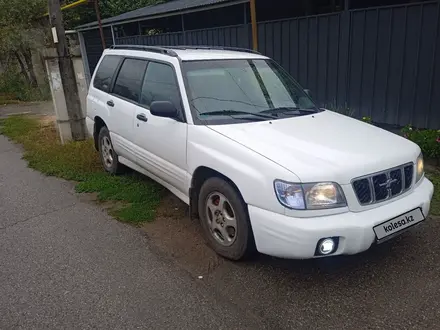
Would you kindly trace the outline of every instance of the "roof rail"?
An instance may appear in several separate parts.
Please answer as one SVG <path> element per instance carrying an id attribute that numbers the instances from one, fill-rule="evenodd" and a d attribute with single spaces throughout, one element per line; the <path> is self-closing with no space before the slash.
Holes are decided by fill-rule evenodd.
<path id="1" fill-rule="evenodd" d="M 108 48 L 113 49 L 118 49 L 137 50 L 141 50 L 159 53 L 171 56 L 176 57 L 178 56 L 176 52 L 173 51 L 173 50 L 166 47 L 157 46 L 153 46 L 133 45 L 112 45 L 112 46 Z"/>
<path id="2" fill-rule="evenodd" d="M 216 50 L 224 50 L 233 51 L 246 52 L 261 55 L 261 53 L 260 52 L 249 49 L 236 47 L 213 46 L 194 46 L 180 45 L 178 46 L 163 46 L 163 48 L 172 49 L 183 49 L 181 50 L 190 49 L 195 49 Z"/>

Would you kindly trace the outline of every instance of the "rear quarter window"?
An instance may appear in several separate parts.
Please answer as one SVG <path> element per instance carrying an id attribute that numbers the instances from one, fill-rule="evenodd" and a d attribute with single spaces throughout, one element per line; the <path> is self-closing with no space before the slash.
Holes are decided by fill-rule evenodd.
<path id="1" fill-rule="evenodd" d="M 121 56 L 110 55 L 106 55 L 101 62 L 98 68 L 94 79 L 93 86 L 96 88 L 105 92 L 109 92 L 110 87 L 113 76 L 121 59 Z"/>

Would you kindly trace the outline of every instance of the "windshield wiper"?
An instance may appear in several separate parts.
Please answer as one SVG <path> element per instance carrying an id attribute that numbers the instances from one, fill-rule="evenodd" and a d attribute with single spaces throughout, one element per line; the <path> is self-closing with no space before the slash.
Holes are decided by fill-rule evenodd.
<path id="1" fill-rule="evenodd" d="M 276 119 L 277 117 L 269 115 L 270 114 L 264 114 L 261 112 L 256 112 L 258 113 L 244 111 L 230 110 L 221 110 L 219 111 L 205 112 L 199 113 L 199 115 L 204 116 L 209 116 L 207 115 L 215 116 L 219 116 L 223 115 L 227 116 L 236 115 L 253 115 L 251 116 L 267 119 Z"/>
<path id="2" fill-rule="evenodd" d="M 318 112 L 316 109 L 312 108 L 308 108 L 288 107 L 279 107 L 277 108 L 269 109 L 258 112 L 261 114 L 268 114 L 275 115 L 280 113 L 284 114 L 295 115 L 299 116 L 304 114 L 298 113 L 292 113 L 296 111 L 310 113 L 314 113 Z"/>

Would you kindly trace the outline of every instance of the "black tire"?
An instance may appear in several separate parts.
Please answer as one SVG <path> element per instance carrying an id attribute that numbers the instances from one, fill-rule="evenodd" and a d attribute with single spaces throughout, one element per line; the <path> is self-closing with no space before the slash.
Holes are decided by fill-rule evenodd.
<path id="1" fill-rule="evenodd" d="M 115 174 L 122 174 L 125 170 L 125 168 L 123 164 L 119 163 L 118 156 L 113 149 L 112 143 L 111 140 L 109 133 L 108 128 L 104 126 L 101 129 L 98 136 L 98 148 L 101 162 L 104 168 L 108 173 Z M 103 150 L 103 143 L 104 139 L 108 139 L 109 142 L 111 147 L 110 152 L 112 156 L 112 162 L 110 163 L 104 159 Z"/>
<path id="2" fill-rule="evenodd" d="M 228 259 L 235 260 L 243 260 L 252 256 L 256 250 L 253 234 L 246 205 L 238 191 L 228 182 L 218 177 L 214 177 L 205 181 L 201 188 L 198 199 L 198 206 L 199 216 L 203 233 L 208 244 L 216 253 Z M 226 197 L 227 201 L 233 209 L 236 221 L 236 229 L 233 243 L 229 246 L 225 246 L 218 242 L 214 235 L 210 225 L 211 222 L 207 213 L 206 207 L 209 197 L 218 192 Z"/>

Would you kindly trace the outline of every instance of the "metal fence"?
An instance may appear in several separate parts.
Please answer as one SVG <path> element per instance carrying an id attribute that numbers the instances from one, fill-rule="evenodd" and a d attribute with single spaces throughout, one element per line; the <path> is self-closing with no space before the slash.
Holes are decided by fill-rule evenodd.
<path id="1" fill-rule="evenodd" d="M 146 45 L 153 46 L 151 45 L 172 46 L 179 45 L 183 44 L 183 32 L 177 32 L 175 33 L 170 33 L 147 36 L 145 35 L 141 36 L 137 36 L 125 37 L 115 39 L 116 44 L 140 45 Z"/>
<path id="2" fill-rule="evenodd" d="M 92 75 L 96 67 L 97 63 L 98 63 L 103 51 L 99 30 L 95 29 L 96 30 L 90 30 L 83 32 L 83 39 L 87 57 L 86 60 L 89 66 L 89 70 Z M 113 43 L 112 33 L 110 27 L 104 29 L 104 36 L 106 45 L 112 45 Z"/>
<path id="3" fill-rule="evenodd" d="M 258 28 L 259 51 L 275 59 L 297 79 L 301 85 L 312 90 L 314 97 L 321 105 L 350 113 L 358 117 L 369 116 L 376 122 L 401 126 L 408 124 L 426 128 L 440 128 L 440 47 L 439 23 L 440 5 L 438 1 L 420 3 L 346 11 L 338 13 L 259 23 Z M 116 39 L 116 44 L 176 45 L 217 45 L 251 48 L 251 34 L 249 25 L 234 26 L 150 36 L 140 36 Z"/>
<path id="4" fill-rule="evenodd" d="M 199 30 L 194 30 L 182 32 L 178 32 L 161 34 L 148 36 L 136 36 L 117 38 L 115 40 L 116 44 L 156 45 L 168 46 L 185 45 L 227 46 L 234 47 L 250 48 L 252 47 L 250 29 L 251 29 L 250 25 L 240 25 L 236 26 L 232 26 Z"/>

